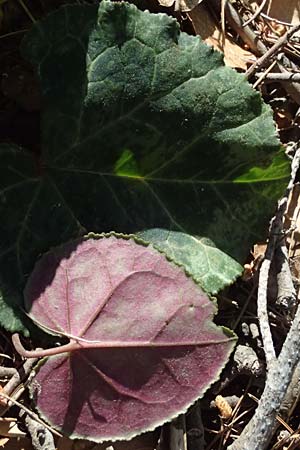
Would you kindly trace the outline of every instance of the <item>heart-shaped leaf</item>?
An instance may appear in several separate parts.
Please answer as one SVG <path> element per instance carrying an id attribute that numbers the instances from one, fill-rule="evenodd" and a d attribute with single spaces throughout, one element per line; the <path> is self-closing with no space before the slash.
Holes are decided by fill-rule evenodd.
<path id="1" fill-rule="evenodd" d="M 128 439 L 146 430 L 150 430 L 183 412 L 217 379 L 234 345 L 234 334 L 212 323 L 215 306 L 197 284 L 182 269 L 166 259 L 164 255 L 152 248 L 125 237 L 111 235 L 98 239 L 78 240 L 53 250 L 41 258 L 30 277 L 25 290 L 26 307 L 34 320 L 58 333 L 72 337 L 70 344 L 55 349 L 56 352 L 66 352 L 44 360 L 35 379 L 33 394 L 40 413 L 55 428 L 73 437 L 82 437 L 96 441 L 120 439 Z"/>
<path id="2" fill-rule="evenodd" d="M 289 174 L 288 163 L 278 151 L 279 147 L 270 110 L 243 77 L 230 68 L 223 66 L 222 55 L 202 43 L 199 38 L 181 33 L 176 21 L 166 15 L 139 11 L 134 5 L 103 0 L 99 7 L 87 5 L 70 5 L 55 12 L 32 28 L 23 45 L 23 53 L 37 68 L 41 84 L 43 110 L 42 127 L 42 155 L 38 160 L 24 150 L 3 146 L 0 151 L 1 235 L 6 237 L 0 242 L 0 286 L 4 285 L 3 300 L 10 304 L 11 298 L 4 294 L 16 289 L 15 297 L 20 298 L 26 280 L 39 254 L 87 231 L 102 232 L 113 230 L 130 233 L 157 227 L 210 239 L 221 250 L 242 262 L 253 241 L 262 238 L 278 198 L 282 192 Z M 219 276 L 213 291 L 220 287 Z M 15 327 L 3 320 L 3 326 Z M 236 274 L 236 266 L 233 262 L 232 271 Z M 215 261 L 209 257 L 209 266 Z M 1 307 L 5 313 L 5 303 Z"/>

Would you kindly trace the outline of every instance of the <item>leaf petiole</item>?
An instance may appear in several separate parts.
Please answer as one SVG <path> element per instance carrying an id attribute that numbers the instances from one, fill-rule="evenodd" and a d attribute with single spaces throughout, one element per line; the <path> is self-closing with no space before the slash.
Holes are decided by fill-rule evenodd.
<path id="1" fill-rule="evenodd" d="M 47 349 L 27 350 L 25 349 L 20 340 L 19 334 L 15 333 L 12 337 L 13 344 L 17 352 L 22 356 L 26 358 L 39 358 L 57 355 L 64 353 L 70 353 L 78 350 L 89 349 L 126 348 L 159 348 L 176 347 L 180 348 L 185 347 L 205 346 L 221 344 L 231 341 L 235 341 L 237 337 L 229 337 L 225 339 L 202 341 L 203 342 L 191 341 L 181 342 L 179 345 L 177 342 L 151 341 L 93 341 L 83 340 L 82 338 L 78 338 L 71 339 L 69 343 L 61 346 Z"/>

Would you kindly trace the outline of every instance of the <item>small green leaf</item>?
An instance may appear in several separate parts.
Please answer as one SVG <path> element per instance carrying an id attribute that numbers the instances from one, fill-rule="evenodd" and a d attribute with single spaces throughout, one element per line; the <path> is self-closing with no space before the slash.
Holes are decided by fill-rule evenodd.
<path id="1" fill-rule="evenodd" d="M 7 331 L 14 332 L 22 332 L 26 336 L 30 335 L 29 334 L 27 327 L 29 320 L 26 319 L 25 313 L 21 310 L 20 305 L 22 301 L 22 298 L 20 298 L 20 293 L 12 292 L 13 291 L 8 292 L 5 286 L 0 283 L 0 323 Z M 7 304 L 7 299 L 9 299 L 9 304 Z"/>
<path id="2" fill-rule="evenodd" d="M 234 281 L 241 274 L 243 270 L 242 266 L 230 257 L 218 249 L 213 242 L 205 238 L 196 237 L 180 232 L 169 231 L 160 229 L 153 229 L 138 233 L 137 236 L 143 240 L 152 244 L 154 248 L 165 253 L 168 258 L 183 266 L 188 273 L 198 282 L 207 293 L 214 294 Z"/>

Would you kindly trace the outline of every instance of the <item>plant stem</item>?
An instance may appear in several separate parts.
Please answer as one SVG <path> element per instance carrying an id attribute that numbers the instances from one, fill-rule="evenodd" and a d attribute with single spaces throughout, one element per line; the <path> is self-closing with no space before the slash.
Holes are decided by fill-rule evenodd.
<path id="1" fill-rule="evenodd" d="M 90 341 L 79 338 L 80 339 L 71 339 L 69 343 L 61 346 L 47 349 L 27 350 L 23 347 L 18 334 L 13 334 L 12 339 L 13 343 L 16 350 L 20 355 L 26 358 L 39 358 L 73 352 L 77 350 L 91 349 L 120 348 L 155 348 L 176 347 L 180 348 L 185 347 L 206 346 L 226 343 L 230 341 L 235 341 L 236 337 L 231 337 L 219 340 L 209 340 L 204 342 L 188 341 L 180 343 L 176 342 L 150 341 Z"/>

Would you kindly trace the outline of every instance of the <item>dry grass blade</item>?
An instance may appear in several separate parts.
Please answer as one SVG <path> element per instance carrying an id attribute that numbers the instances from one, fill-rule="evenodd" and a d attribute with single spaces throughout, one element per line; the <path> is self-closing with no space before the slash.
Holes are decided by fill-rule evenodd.
<path id="1" fill-rule="evenodd" d="M 22 410 L 26 412 L 30 417 L 46 428 L 50 431 L 57 436 L 61 437 L 62 435 L 40 419 L 37 414 L 36 414 L 24 405 L 19 402 L 10 396 L 5 394 L 2 392 L 0 392 L 0 399 L 1 397 L 11 402 Z"/>

